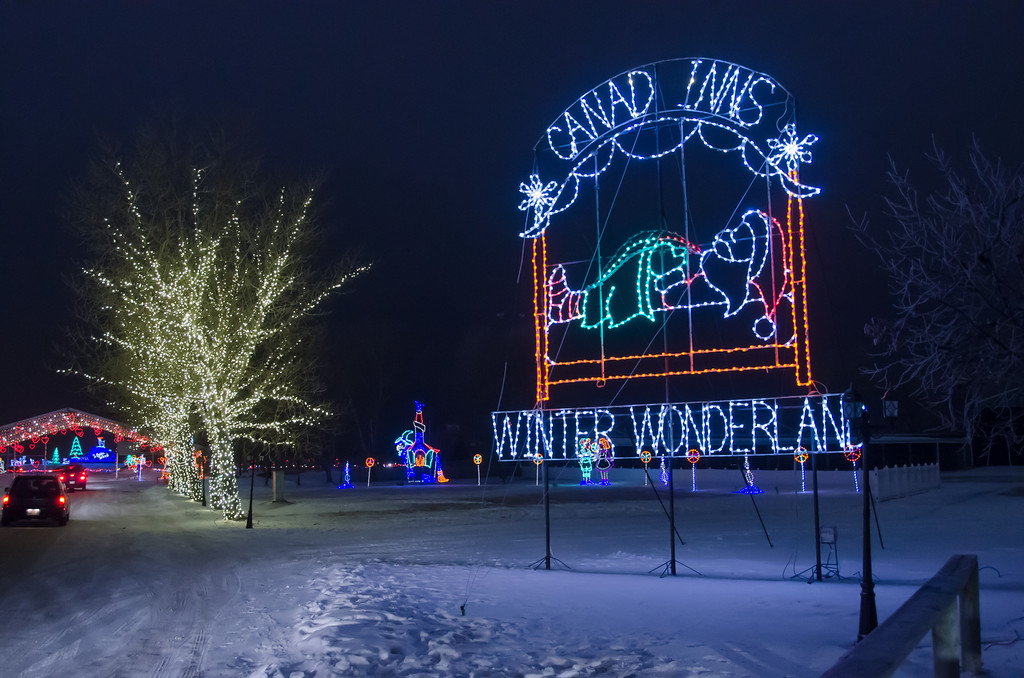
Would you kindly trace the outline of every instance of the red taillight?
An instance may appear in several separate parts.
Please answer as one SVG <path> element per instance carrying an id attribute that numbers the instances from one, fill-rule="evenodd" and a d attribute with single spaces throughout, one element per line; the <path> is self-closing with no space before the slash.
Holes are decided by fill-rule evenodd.
<path id="1" fill-rule="evenodd" d="M 66 497 L 64 496 L 60 496 L 58 499 L 58 503 L 62 506 L 66 503 Z"/>
<path id="2" fill-rule="evenodd" d="M 60 481 L 63 482 L 65 481 L 65 477 L 64 475 L 60 475 L 59 478 Z"/>
<path id="3" fill-rule="evenodd" d="M 8 505 L 10 499 L 9 495 L 5 494 L 2 501 L 4 506 Z"/>
<path id="4" fill-rule="evenodd" d="M 83 482 L 86 480 L 86 476 L 84 473 L 80 476 L 79 480 Z"/>

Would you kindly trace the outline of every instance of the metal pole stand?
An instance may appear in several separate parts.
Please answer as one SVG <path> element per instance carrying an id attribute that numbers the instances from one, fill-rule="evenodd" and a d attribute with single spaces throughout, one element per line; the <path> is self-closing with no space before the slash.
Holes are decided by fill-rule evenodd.
<path id="1" fill-rule="evenodd" d="M 649 478 L 648 471 L 645 465 L 644 472 L 655 495 L 669 519 L 670 535 L 670 559 L 650 570 L 649 574 L 661 569 L 660 578 L 670 575 L 675 576 L 677 573 L 676 564 L 682 565 L 699 576 L 704 576 L 700 572 L 689 566 L 676 560 L 675 555 L 675 539 L 679 540 L 680 545 L 686 545 L 676 527 L 674 516 L 674 499 L 672 465 L 672 457 L 667 467 L 669 494 L 669 507 L 666 507 L 660 496 L 652 479 Z"/>
<path id="2" fill-rule="evenodd" d="M 551 570 L 552 561 L 557 563 L 567 570 L 572 569 L 559 559 L 551 556 L 550 512 L 548 463 L 543 463 L 544 488 L 543 495 L 545 519 L 546 545 L 546 549 L 545 556 L 530 564 L 527 568 L 536 569 L 540 569 L 542 563 L 545 570 Z"/>
<path id="3" fill-rule="evenodd" d="M 863 557 L 858 642 L 865 637 L 878 626 L 872 571 L 870 517 L 871 502 L 868 457 L 870 438 L 870 424 L 866 410 L 862 419 L 862 470 L 864 478 L 863 487 L 863 507 L 862 511 L 863 529 Z"/>

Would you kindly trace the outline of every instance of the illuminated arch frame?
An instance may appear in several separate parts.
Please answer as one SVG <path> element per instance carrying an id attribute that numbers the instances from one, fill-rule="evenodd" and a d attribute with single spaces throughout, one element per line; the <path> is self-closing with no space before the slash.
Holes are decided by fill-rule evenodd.
<path id="1" fill-rule="evenodd" d="M 811 384 L 808 331 L 803 199 L 816 195 L 820 190 L 799 182 L 799 164 L 811 161 L 809 146 L 818 140 L 815 135 L 797 136 L 795 99 L 771 77 L 729 62 L 695 58 L 659 62 L 621 73 L 582 95 L 549 126 L 534 150 L 552 155 L 564 164 L 564 178 L 552 179 L 535 174 L 519 186 L 524 198 L 519 207 L 533 216 L 521 237 L 532 240 L 533 306 L 535 329 L 536 400 L 539 407 L 549 399 L 551 386 L 564 384 L 764 369 L 793 369 L 797 385 Z M 641 355 L 606 355 L 603 348 L 599 357 L 561 363 L 550 355 L 551 306 L 546 231 L 554 217 L 574 205 L 582 181 L 595 180 L 609 166 L 617 153 L 634 160 L 658 159 L 676 151 L 692 139 L 699 139 L 708 148 L 737 155 L 754 176 L 775 181 L 786 193 L 785 225 L 782 229 L 781 263 L 786 272 L 793 337 L 742 346 L 702 348 L 691 345 L 687 351 L 645 353 Z M 638 155 L 619 140 L 665 124 L 680 125 L 680 142 L 650 155 Z M 665 71 L 688 73 L 689 78 L 658 78 Z M 730 146 L 708 138 L 716 135 L 730 139 Z M 664 369 L 649 369 L 652 360 L 663 362 Z M 572 368 L 572 376 L 559 376 L 559 368 Z M 667 103 L 662 110 L 657 107 L 659 96 Z M 638 372 L 636 368 L 643 361 L 646 367 Z M 766 116 L 766 108 L 779 114 Z"/>
<path id="2" fill-rule="evenodd" d="M 8 447 L 16 448 L 26 440 L 35 442 L 45 436 L 70 432 L 75 433 L 79 438 L 85 428 L 91 428 L 96 432 L 108 431 L 114 434 L 116 443 L 126 440 L 139 443 L 141 448 L 151 447 L 155 451 L 163 450 L 163 445 L 152 441 L 134 429 L 116 421 L 71 408 L 67 408 L 43 414 L 0 427 L 0 453 L 5 453 Z"/>

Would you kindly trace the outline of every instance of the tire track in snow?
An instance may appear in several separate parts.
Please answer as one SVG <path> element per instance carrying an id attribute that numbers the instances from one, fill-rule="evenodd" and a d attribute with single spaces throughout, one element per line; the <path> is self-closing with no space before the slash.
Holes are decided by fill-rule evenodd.
<path id="1" fill-rule="evenodd" d="M 293 625 L 291 641 L 286 648 L 275 648 L 267 656 L 245 660 L 252 676 L 277 678 L 298 675 L 421 676 L 426 675 L 519 676 L 548 676 L 631 675 L 676 676 L 689 674 L 689 669 L 656 657 L 647 651 L 629 653 L 615 638 L 576 637 L 569 631 L 544 628 L 539 619 L 501 621 L 478 617 L 465 617 L 442 610 L 423 610 L 420 595 L 436 600 L 434 587 L 441 585 L 417 578 L 425 570 L 386 566 L 370 567 L 359 565 L 347 570 L 325 569 L 310 585 L 320 590 L 320 595 L 306 606 Z M 555 655 L 537 645 L 536 638 L 549 633 L 562 633 L 572 653 Z"/>

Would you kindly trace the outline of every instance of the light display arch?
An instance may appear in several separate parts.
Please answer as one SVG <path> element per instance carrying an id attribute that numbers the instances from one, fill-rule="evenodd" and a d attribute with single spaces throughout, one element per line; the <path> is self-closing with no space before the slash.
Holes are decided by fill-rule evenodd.
<path id="1" fill-rule="evenodd" d="M 820 192 L 800 179 L 800 166 L 811 161 L 810 149 L 818 137 L 797 133 L 795 98 L 770 76 L 733 63 L 713 59 L 689 58 L 662 61 L 624 71 L 578 97 L 549 125 L 534 149 L 534 169 L 520 187 L 526 222 L 520 236 L 531 241 L 536 375 L 536 407 L 544 407 L 555 386 L 747 370 L 791 370 L 797 385 L 811 384 L 806 303 L 803 200 Z"/>
<path id="2" fill-rule="evenodd" d="M 46 440 L 49 435 L 72 433 L 76 435 L 73 444 L 81 455 L 81 447 L 78 441 L 86 428 L 92 429 L 98 439 L 103 431 L 113 433 L 116 444 L 126 440 L 139 444 L 140 448 L 152 447 L 153 450 L 162 450 L 163 446 L 150 440 L 135 429 L 113 420 L 71 408 L 66 408 L 35 416 L 0 427 L 0 453 L 6 453 L 9 448 L 20 455 L 24 450 L 25 443 L 34 448 L 35 443 Z"/>

